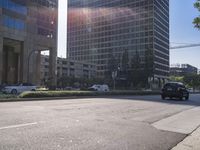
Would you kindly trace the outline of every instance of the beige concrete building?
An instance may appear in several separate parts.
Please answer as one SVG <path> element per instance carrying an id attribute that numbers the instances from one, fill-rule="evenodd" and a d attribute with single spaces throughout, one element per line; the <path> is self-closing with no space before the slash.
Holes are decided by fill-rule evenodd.
<path id="1" fill-rule="evenodd" d="M 4 0 L 0 2 L 0 84 L 5 83 L 9 84 L 13 84 L 21 82 L 29 82 L 40 85 L 40 51 L 45 50 L 50 50 L 50 69 L 49 76 L 51 76 L 51 85 L 54 86 L 56 85 L 56 68 L 57 46 L 57 26 L 58 4 L 57 0 Z"/>
<path id="2" fill-rule="evenodd" d="M 58 56 L 57 61 L 57 77 L 58 79 L 62 77 L 67 77 L 84 78 L 88 79 L 95 78 L 96 76 L 97 69 L 95 65 L 91 63 L 76 61 L 64 58 L 59 58 Z M 42 54 L 41 61 L 41 82 L 44 81 L 48 81 L 49 79 L 49 56 L 43 55 Z"/>

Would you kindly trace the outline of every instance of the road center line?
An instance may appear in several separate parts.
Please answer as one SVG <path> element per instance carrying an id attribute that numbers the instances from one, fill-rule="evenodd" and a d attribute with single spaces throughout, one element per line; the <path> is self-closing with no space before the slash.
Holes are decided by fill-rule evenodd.
<path id="1" fill-rule="evenodd" d="M 37 125 L 39 123 L 35 122 L 32 122 L 34 123 L 29 123 L 23 124 L 13 125 L 4 127 L 0 127 L 0 130 L 9 129 L 23 127 L 28 126 Z"/>

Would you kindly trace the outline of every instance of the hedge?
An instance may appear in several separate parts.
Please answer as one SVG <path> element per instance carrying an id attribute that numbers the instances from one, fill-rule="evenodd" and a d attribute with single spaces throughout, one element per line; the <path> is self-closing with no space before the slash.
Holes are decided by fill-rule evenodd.
<path id="1" fill-rule="evenodd" d="M 157 91 L 151 92 L 153 91 L 120 91 L 104 92 L 88 91 L 37 91 L 35 92 L 25 92 L 19 95 L 19 98 L 39 98 L 56 97 L 63 97 L 80 96 L 104 96 L 125 95 L 155 95 L 160 93 Z"/>
<path id="2" fill-rule="evenodd" d="M 4 94 L 0 92 L 0 99 L 4 99 L 13 98 L 17 98 L 17 96 L 16 95 L 8 94 Z"/>

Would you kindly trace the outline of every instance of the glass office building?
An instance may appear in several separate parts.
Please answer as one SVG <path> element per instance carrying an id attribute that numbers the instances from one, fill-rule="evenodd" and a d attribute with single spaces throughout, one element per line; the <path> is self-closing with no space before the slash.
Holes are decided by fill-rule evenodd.
<path id="1" fill-rule="evenodd" d="M 13 84 L 21 82 L 31 82 L 36 84 L 40 84 L 40 50 L 50 50 L 51 64 L 50 62 L 51 70 L 52 83 L 55 82 L 55 78 L 57 47 L 57 18 L 58 4 L 57 0 L 1 0 L 0 3 L 0 84 L 5 83 L 9 84 Z M 38 53 L 32 53 L 32 51 L 36 51 Z"/>
<path id="2" fill-rule="evenodd" d="M 131 71 L 131 62 L 137 55 L 140 59 L 140 67 L 144 69 L 148 66 L 149 74 L 148 80 L 158 81 L 160 83 L 164 82 L 168 78 L 169 72 L 169 0 L 97 0 L 68 0 L 68 27 L 67 42 L 68 40 L 67 49 L 68 47 L 67 57 L 80 61 L 89 61 L 97 64 L 98 73 L 98 77 L 104 78 L 109 69 L 109 60 L 113 57 L 117 58 L 119 68 L 122 68 L 122 58 L 124 52 L 128 53 L 128 67 Z"/>

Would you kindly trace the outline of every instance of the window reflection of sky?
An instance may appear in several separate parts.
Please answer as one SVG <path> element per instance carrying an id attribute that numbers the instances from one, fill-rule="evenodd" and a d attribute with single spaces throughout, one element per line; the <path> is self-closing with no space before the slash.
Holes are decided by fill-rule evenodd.
<path id="1" fill-rule="evenodd" d="M 9 28 L 11 28 L 19 30 L 24 30 L 25 29 L 25 25 L 24 21 L 17 19 L 4 15 L 3 18 L 3 25 Z"/>
<path id="2" fill-rule="evenodd" d="M 13 11 L 18 13 L 26 15 L 27 13 L 27 7 L 23 5 L 21 5 L 12 1 L 13 0 L 0 0 L 0 7 Z"/>

